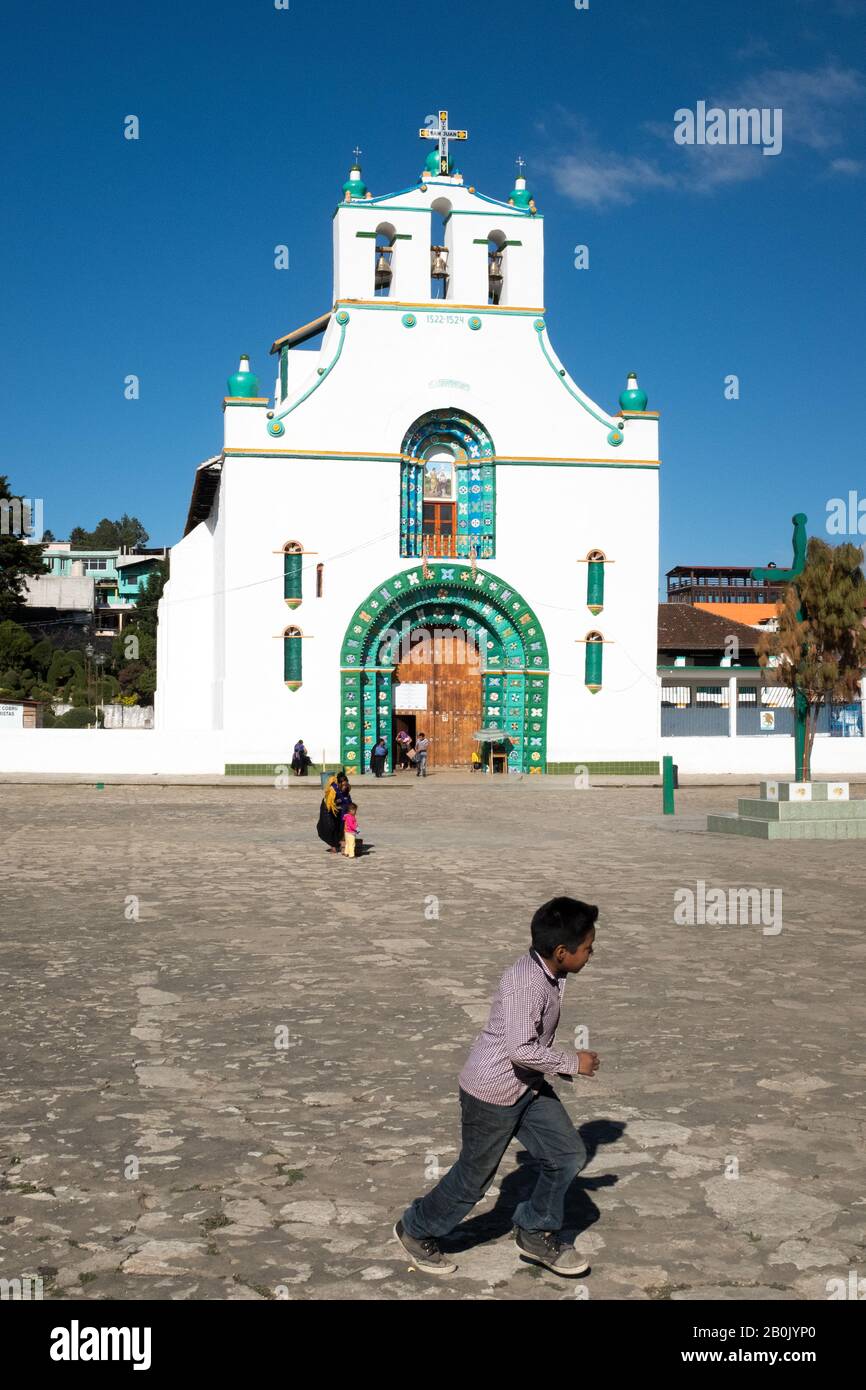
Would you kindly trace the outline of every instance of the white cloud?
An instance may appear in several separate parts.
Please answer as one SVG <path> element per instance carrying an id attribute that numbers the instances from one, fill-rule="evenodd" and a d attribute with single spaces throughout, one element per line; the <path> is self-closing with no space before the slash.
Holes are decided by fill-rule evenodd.
<path id="1" fill-rule="evenodd" d="M 630 205 L 641 193 L 667 191 L 710 193 L 726 185 L 752 180 L 768 173 L 779 161 L 764 157 L 760 145 L 675 145 L 673 111 L 669 122 L 645 122 L 643 129 L 662 144 L 657 153 L 623 155 L 600 147 L 582 119 L 559 107 L 537 129 L 555 149 L 539 165 L 540 170 L 547 173 L 560 194 L 577 204 L 595 208 Z M 782 108 L 783 151 L 792 146 L 827 154 L 844 143 L 858 105 L 866 99 L 866 82 L 857 70 L 829 63 L 814 70 L 766 69 L 743 83 L 736 93 L 725 98 L 711 92 L 695 92 L 692 107 L 702 98 L 710 108 Z M 862 172 L 861 162 L 837 153 L 827 167 L 833 174 L 854 175 Z M 571 132 L 575 154 L 562 151 L 564 129 Z"/>

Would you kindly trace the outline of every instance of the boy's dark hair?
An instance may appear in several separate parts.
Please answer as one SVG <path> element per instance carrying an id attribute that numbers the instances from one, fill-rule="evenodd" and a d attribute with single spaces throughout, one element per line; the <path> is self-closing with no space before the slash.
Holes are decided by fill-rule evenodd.
<path id="1" fill-rule="evenodd" d="M 598 914 L 598 907 L 567 896 L 552 898 L 536 910 L 531 921 L 531 938 L 534 949 L 541 955 L 549 959 L 558 945 L 563 945 L 569 951 L 576 950 L 595 925 Z"/>

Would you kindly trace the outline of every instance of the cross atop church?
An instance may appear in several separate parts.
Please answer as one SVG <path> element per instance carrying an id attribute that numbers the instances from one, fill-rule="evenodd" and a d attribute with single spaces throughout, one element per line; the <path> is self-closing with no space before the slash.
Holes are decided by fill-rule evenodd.
<path id="1" fill-rule="evenodd" d="M 448 110 L 440 110 L 438 114 L 439 118 L 438 126 L 426 126 L 420 129 L 419 134 L 421 138 L 438 140 L 439 152 L 440 174 L 448 175 L 449 170 L 448 144 L 450 139 L 464 140 L 468 139 L 468 132 L 464 130 L 452 129 L 448 128 Z"/>
<path id="2" fill-rule="evenodd" d="M 520 154 L 516 159 L 516 163 L 518 170 L 518 177 L 523 177 L 523 169 L 525 168 L 526 162 Z"/>
<path id="3" fill-rule="evenodd" d="M 360 147 L 356 146 L 353 151 L 356 161 L 356 165 L 360 160 L 360 158 L 363 152 Z"/>

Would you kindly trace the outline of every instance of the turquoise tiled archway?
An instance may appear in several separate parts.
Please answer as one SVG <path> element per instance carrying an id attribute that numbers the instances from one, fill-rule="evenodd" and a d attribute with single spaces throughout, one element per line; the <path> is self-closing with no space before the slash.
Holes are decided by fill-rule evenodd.
<path id="1" fill-rule="evenodd" d="M 521 595 L 498 576 L 459 564 L 430 562 L 425 575 L 422 564 L 393 576 L 370 594 L 349 622 L 341 653 L 341 758 L 346 769 L 362 770 L 368 763 L 369 751 L 379 734 L 385 734 L 390 758 L 394 653 L 389 649 L 403 625 L 469 629 L 486 632 L 481 721 L 488 727 L 501 729 L 514 745 L 508 762 L 516 771 L 539 772 L 545 768 L 549 667 L 546 639 L 537 617 Z"/>

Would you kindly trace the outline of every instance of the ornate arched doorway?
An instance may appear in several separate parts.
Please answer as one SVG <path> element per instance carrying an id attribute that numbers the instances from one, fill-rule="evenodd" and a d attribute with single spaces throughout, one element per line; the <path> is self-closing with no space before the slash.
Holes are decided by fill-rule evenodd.
<path id="1" fill-rule="evenodd" d="M 369 766 L 369 752 L 377 738 L 384 735 L 389 750 L 386 770 L 391 771 L 395 730 L 395 680 L 426 686 L 426 707 L 419 712 L 420 725 L 431 737 L 431 765 L 447 765 L 443 752 L 459 763 L 465 760 L 455 756 L 481 727 L 500 730 L 511 743 L 508 766 L 516 771 L 541 772 L 545 766 L 549 669 L 546 639 L 537 617 L 521 595 L 498 576 L 477 568 L 433 562 L 397 573 L 369 595 L 348 624 L 341 655 L 341 755 L 345 768 L 361 771 Z M 455 719 L 462 722 L 458 735 L 449 727 Z M 452 671 L 455 664 L 466 668 L 460 676 Z"/>

